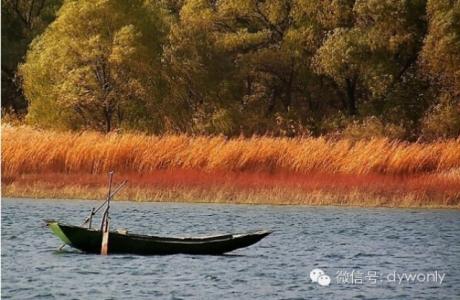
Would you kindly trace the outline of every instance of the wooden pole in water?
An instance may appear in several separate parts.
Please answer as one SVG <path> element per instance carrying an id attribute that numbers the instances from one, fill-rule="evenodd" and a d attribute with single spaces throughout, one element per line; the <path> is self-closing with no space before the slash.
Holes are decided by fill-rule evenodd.
<path id="1" fill-rule="evenodd" d="M 92 223 L 92 217 L 107 203 L 108 197 L 97 209 L 93 208 L 90 214 L 80 226 L 84 226 L 85 224 L 89 222 L 89 224 L 88 228 L 91 229 Z M 125 180 L 111 193 L 109 198 L 112 199 L 114 196 L 116 194 L 124 187 L 127 182 L 127 180 Z M 58 251 L 61 251 L 66 245 L 64 242 L 58 249 Z"/>
<path id="2" fill-rule="evenodd" d="M 107 214 L 104 214 L 103 224 L 102 235 L 101 251 L 101 255 L 108 255 L 108 250 L 109 232 L 109 222 Z"/>
<path id="3" fill-rule="evenodd" d="M 109 174 L 109 189 L 107 199 L 107 206 L 103 216 L 102 222 L 102 226 L 101 230 L 102 234 L 101 253 L 101 255 L 107 255 L 108 253 L 109 232 L 109 212 L 111 196 L 111 188 L 113 175 L 113 171 L 112 170 Z"/>

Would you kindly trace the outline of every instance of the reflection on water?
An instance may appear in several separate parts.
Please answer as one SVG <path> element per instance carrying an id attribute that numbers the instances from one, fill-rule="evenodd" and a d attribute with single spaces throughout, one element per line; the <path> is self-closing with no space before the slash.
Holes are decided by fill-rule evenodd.
<path id="1" fill-rule="evenodd" d="M 328 299 L 357 298 L 370 299 L 406 298 L 429 299 L 455 299 L 460 293 L 460 212 L 451 210 L 417 210 L 276 206 L 139 203 L 117 202 L 112 205 L 112 228 L 128 228 L 130 232 L 175 236 L 238 232 L 259 229 L 272 229 L 274 233 L 255 245 L 223 256 L 205 256 L 179 255 L 146 257 L 130 255 L 99 256 L 82 254 L 69 248 L 62 252 L 56 251 L 61 242 L 44 226 L 42 219 L 54 218 L 72 224 L 79 224 L 98 203 L 90 201 L 58 201 L 2 199 L 2 298 L 7 299 L 252 299 L 305 299 L 309 298 Z M 438 281 L 391 281 L 392 276 L 430 274 L 446 274 L 442 282 Z M 322 286 L 310 280 L 310 270 L 320 267 L 331 279 L 330 286 Z"/>

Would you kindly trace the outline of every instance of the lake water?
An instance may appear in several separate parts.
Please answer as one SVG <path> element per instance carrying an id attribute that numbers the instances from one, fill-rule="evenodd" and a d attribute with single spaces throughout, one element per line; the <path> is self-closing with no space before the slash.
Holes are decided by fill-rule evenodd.
<path id="1" fill-rule="evenodd" d="M 274 233 L 253 246 L 222 256 L 170 255 L 148 257 L 128 255 L 103 256 L 84 254 L 66 247 L 62 252 L 56 251 L 61 242 L 43 224 L 42 219 L 51 218 L 79 225 L 92 208 L 101 202 L 68 200 L 56 201 L 16 199 L 2 199 L 2 299 L 318 299 L 342 299 L 351 298 L 374 299 L 458 299 L 460 295 L 460 211 L 451 210 L 374 209 L 294 206 L 253 206 L 241 205 L 115 202 L 112 206 L 112 227 L 128 228 L 131 232 L 160 235 L 206 235 L 214 233 L 242 232 L 257 229 L 272 229 Z M 320 267 L 331 279 L 330 286 L 322 286 L 310 280 L 310 270 Z"/>

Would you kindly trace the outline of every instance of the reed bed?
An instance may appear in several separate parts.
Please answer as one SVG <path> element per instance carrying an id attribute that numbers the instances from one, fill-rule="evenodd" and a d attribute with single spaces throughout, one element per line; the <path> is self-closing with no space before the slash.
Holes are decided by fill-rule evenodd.
<path id="1" fill-rule="evenodd" d="M 397 207 L 443 207 L 460 208 L 460 139 L 440 141 L 433 143 L 412 143 L 382 139 L 359 141 L 319 138 L 284 138 L 262 137 L 227 139 L 223 137 L 194 137 L 182 135 L 149 136 L 141 134 L 114 134 L 105 135 L 94 132 L 83 132 L 79 133 L 44 131 L 27 127 L 16 127 L 4 125 L 2 129 L 2 191 L 4 196 L 17 197 L 80 198 L 96 199 L 104 197 L 106 190 L 106 171 L 115 170 L 118 178 L 128 179 L 130 183 L 127 189 L 120 195 L 120 199 L 143 201 L 166 201 L 285 204 L 382 206 Z"/>
<path id="2" fill-rule="evenodd" d="M 130 174 L 118 174 L 117 179 L 128 179 L 130 183 L 116 198 L 120 200 L 143 201 L 165 201 L 254 204 L 303 205 L 321 205 L 397 207 L 431 207 L 460 208 L 460 190 L 459 181 L 447 180 L 430 175 L 402 179 L 385 175 L 301 175 L 246 173 L 201 173 L 197 171 L 155 171 L 148 175 Z M 70 174 L 50 173 L 48 174 L 31 174 L 23 175 L 10 182 L 3 184 L 3 195 L 11 197 L 78 199 L 103 199 L 107 192 L 106 188 L 107 180 L 105 176 L 86 174 Z"/>
<path id="3" fill-rule="evenodd" d="M 15 127 L 4 125 L 2 129 L 2 166 L 3 176 L 17 176 L 21 174 L 46 172 L 103 174 L 110 170 L 125 173 L 147 173 L 157 170 L 193 169 L 208 172 L 288 172 L 304 174 L 315 173 L 364 175 L 371 174 L 407 175 L 429 173 L 455 173 L 460 167 L 460 139 L 441 141 L 430 143 L 411 143 L 378 138 L 364 141 L 340 140 L 329 140 L 325 138 L 284 138 L 260 137 L 228 139 L 224 137 L 193 137 L 182 135 L 148 136 L 141 134 L 114 134 L 105 135 L 94 132 L 84 132 L 78 133 L 45 131 L 24 127 Z"/>

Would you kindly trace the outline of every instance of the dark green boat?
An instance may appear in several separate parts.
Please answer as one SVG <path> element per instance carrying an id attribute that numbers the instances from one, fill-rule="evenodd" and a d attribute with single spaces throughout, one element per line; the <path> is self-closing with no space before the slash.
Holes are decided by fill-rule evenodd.
<path id="1" fill-rule="evenodd" d="M 108 254 L 115 254 L 161 255 L 182 253 L 191 254 L 201 254 L 216 255 L 225 253 L 254 244 L 271 233 L 270 231 L 259 231 L 242 234 L 236 234 L 220 235 L 205 237 L 180 238 L 163 237 L 123 233 L 116 231 L 110 231 L 108 242 Z M 46 223 L 56 236 L 57 236 L 66 244 L 87 253 L 101 253 L 102 233 L 100 230 L 90 229 L 82 227 L 62 224 L 55 221 L 51 220 Z"/>
<path id="2" fill-rule="evenodd" d="M 53 220 L 46 220 L 47 225 L 57 237 L 59 237 L 64 243 L 59 249 L 67 245 L 88 253 L 99 253 L 103 255 L 113 254 L 161 255 L 182 253 L 187 254 L 201 254 L 216 255 L 225 253 L 254 244 L 271 233 L 270 231 L 258 231 L 241 234 L 232 234 L 201 237 L 190 237 L 182 238 L 164 237 L 133 234 L 123 231 L 109 231 L 110 223 L 109 210 L 111 200 L 115 194 L 123 188 L 127 181 L 123 182 L 112 192 L 112 182 L 113 172 L 109 172 L 109 188 L 107 198 L 98 208 L 93 208 L 90 214 L 80 226 L 66 225 Z M 104 207 L 106 207 L 102 217 L 101 225 L 99 230 L 91 228 L 93 216 Z M 88 223 L 88 227 L 82 226 Z"/>

